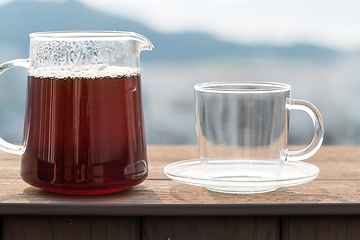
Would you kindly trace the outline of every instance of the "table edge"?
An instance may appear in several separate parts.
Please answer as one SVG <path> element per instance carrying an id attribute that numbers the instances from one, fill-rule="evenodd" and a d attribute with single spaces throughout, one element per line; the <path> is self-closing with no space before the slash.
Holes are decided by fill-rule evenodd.
<path id="1" fill-rule="evenodd" d="M 0 215 L 50 215 L 103 216 L 265 216 L 308 215 L 360 215 L 360 203 L 308 203 L 260 204 L 168 204 L 90 204 L 84 203 L 74 204 L 52 203 L 47 204 L 35 203 L 2 203 L 0 206 Z"/>

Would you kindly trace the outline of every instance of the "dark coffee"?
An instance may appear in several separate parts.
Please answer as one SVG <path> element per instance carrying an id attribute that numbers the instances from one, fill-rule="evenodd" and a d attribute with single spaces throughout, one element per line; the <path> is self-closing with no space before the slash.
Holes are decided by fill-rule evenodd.
<path id="1" fill-rule="evenodd" d="M 84 77 L 68 78 L 60 78 L 45 76 L 28 76 L 28 99 L 25 120 L 24 143 L 25 148 L 21 163 L 21 175 L 24 181 L 32 185 L 55 193 L 79 195 L 93 195 L 117 192 L 138 184 L 145 180 L 147 176 L 147 162 L 143 118 L 141 92 L 140 75 L 128 77 L 117 76 L 119 77 L 89 78 Z"/>

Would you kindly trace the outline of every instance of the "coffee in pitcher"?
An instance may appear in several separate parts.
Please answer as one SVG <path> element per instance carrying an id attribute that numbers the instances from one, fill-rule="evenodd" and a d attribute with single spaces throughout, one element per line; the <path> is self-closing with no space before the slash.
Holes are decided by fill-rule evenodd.
<path id="1" fill-rule="evenodd" d="M 27 107 L 25 119 L 25 134 L 26 148 L 22 158 L 22 177 L 25 181 L 49 191 L 60 192 L 64 185 L 69 185 L 63 193 L 70 193 L 78 191 L 80 187 L 83 194 L 95 194 L 99 191 L 103 193 L 116 192 L 137 184 L 147 177 L 146 147 L 143 135 L 144 131 L 141 95 L 140 75 L 135 70 L 118 68 L 114 67 L 112 73 L 95 72 L 78 73 L 76 78 L 72 78 L 62 71 L 60 74 L 43 71 L 36 73 L 29 73 Z M 85 191 L 89 185 L 91 190 Z M 102 187 L 96 189 L 97 184 Z M 106 184 L 107 189 L 103 189 Z"/>

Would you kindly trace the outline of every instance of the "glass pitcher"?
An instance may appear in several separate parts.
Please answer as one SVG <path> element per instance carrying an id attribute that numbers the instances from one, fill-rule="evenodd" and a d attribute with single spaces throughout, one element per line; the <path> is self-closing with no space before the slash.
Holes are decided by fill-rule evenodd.
<path id="1" fill-rule="evenodd" d="M 145 181 L 148 173 L 141 92 L 139 56 L 142 50 L 153 50 L 153 45 L 148 39 L 141 35 L 129 32 L 44 32 L 30 34 L 30 50 L 29 59 L 20 59 L 0 64 L 0 73 L 11 67 L 24 67 L 28 69 L 28 86 L 23 141 L 22 146 L 14 145 L 0 139 L 0 149 L 10 153 L 21 155 L 21 177 L 27 183 L 51 192 L 75 195 L 94 195 L 118 192 Z"/>

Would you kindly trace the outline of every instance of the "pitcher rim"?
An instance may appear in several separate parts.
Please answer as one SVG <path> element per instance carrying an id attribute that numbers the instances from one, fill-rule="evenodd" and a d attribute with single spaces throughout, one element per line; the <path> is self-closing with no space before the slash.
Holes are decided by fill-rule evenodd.
<path id="1" fill-rule="evenodd" d="M 78 31 L 54 31 L 34 32 L 29 34 L 30 39 L 31 38 L 41 37 L 50 38 L 78 38 L 99 37 L 118 37 L 131 36 L 138 37 L 136 36 L 145 37 L 140 34 L 134 32 L 122 31 L 99 31 L 95 30 L 93 31 L 83 30 L 85 31 L 82 30 Z"/>
<path id="2" fill-rule="evenodd" d="M 90 30 L 92 31 L 86 30 L 82 30 L 78 31 L 54 31 L 34 32 L 29 34 L 30 39 L 49 40 L 62 40 L 67 41 L 75 39 L 85 39 L 83 40 L 90 39 L 113 39 L 127 37 L 132 37 L 142 42 L 147 46 L 142 50 L 153 50 L 154 48 L 153 44 L 151 43 L 149 39 L 142 35 L 134 32 L 124 31 L 104 31 Z"/>

